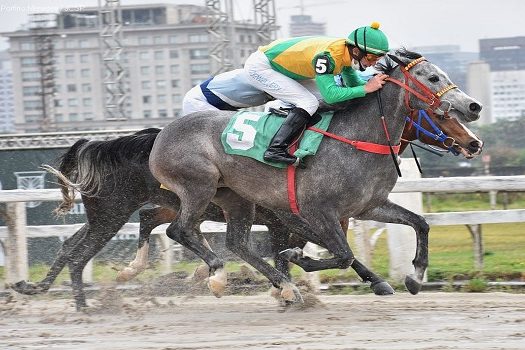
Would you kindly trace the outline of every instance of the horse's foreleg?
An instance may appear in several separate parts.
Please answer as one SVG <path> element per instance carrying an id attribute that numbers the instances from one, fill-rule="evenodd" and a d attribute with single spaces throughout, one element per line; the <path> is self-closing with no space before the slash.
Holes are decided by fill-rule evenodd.
<path id="1" fill-rule="evenodd" d="M 273 255 L 274 263 L 275 268 L 286 276 L 291 280 L 290 270 L 289 265 L 289 261 L 284 258 L 278 253 L 286 249 L 297 246 L 297 245 L 290 242 L 290 236 L 288 231 L 284 225 L 279 226 L 281 227 L 274 227 L 268 226 L 268 231 L 270 239 L 271 249 Z M 303 241 L 301 247 L 306 243 Z"/>
<path id="2" fill-rule="evenodd" d="M 366 266 L 356 259 L 355 258 L 351 265 L 352 269 L 361 277 L 364 282 L 369 282 L 371 283 L 370 287 L 376 295 L 391 295 L 395 293 L 393 288 L 384 280 L 380 277 L 375 274 L 370 270 Z"/>
<path id="3" fill-rule="evenodd" d="M 162 224 L 172 222 L 176 216 L 176 212 L 170 209 L 161 207 L 151 208 L 143 209 L 139 211 L 140 224 L 138 244 L 137 252 L 134 260 L 126 267 L 117 273 L 116 282 L 122 282 L 129 281 L 146 269 L 148 260 L 149 250 L 149 241 L 152 230 Z"/>
<path id="4" fill-rule="evenodd" d="M 391 295 L 395 293 L 393 288 L 384 280 L 380 277 L 375 274 L 370 270 L 366 266 L 356 259 L 355 258 L 351 265 L 352 269 L 361 277 L 364 282 L 371 282 L 371 288 L 376 295 Z M 340 221 L 341 227 L 346 236 L 348 230 L 349 224 L 349 218 L 342 218 Z"/>
<path id="5" fill-rule="evenodd" d="M 305 246 L 306 242 L 297 236 L 291 235 L 288 229 L 272 211 L 263 207 L 256 206 L 254 224 L 263 225 L 267 226 L 271 249 L 275 268 L 286 276 L 291 280 L 289 261 L 284 258 L 278 253 L 288 248 L 299 246 Z"/>
<path id="6" fill-rule="evenodd" d="M 276 213 L 287 225 L 296 234 L 311 242 L 326 248 L 334 257 L 332 258 L 318 260 L 303 256 L 301 249 L 289 249 L 281 252 L 281 255 L 288 260 L 298 265 L 307 272 L 336 268 L 342 269 L 350 266 L 355 259 L 346 239 L 346 232 L 343 232 L 340 222 L 337 218 L 317 210 L 312 210 L 313 215 L 308 216 L 308 221 L 302 218 L 285 211 L 276 211 Z"/>
<path id="7" fill-rule="evenodd" d="M 417 240 L 416 253 L 413 262 L 415 273 L 406 277 L 405 285 L 411 294 L 416 294 L 420 291 L 425 271 L 428 265 L 428 238 L 429 226 L 423 217 L 412 212 L 390 201 L 386 201 L 383 205 L 379 206 L 359 215 L 356 219 L 369 220 L 373 220 L 381 222 L 408 225 L 414 228 Z"/>

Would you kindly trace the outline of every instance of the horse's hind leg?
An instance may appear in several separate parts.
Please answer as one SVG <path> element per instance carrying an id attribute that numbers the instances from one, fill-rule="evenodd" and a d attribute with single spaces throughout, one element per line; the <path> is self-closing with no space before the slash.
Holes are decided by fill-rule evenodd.
<path id="1" fill-rule="evenodd" d="M 111 239 L 125 223 L 128 216 L 121 218 L 109 218 L 115 220 L 111 222 L 105 221 L 98 221 L 92 220 L 94 222 L 84 236 L 77 243 L 70 253 L 68 264 L 74 297 L 76 304 L 77 310 L 87 306 L 83 286 L 82 274 L 85 266 Z"/>
<path id="2" fill-rule="evenodd" d="M 126 267 L 117 274 L 116 281 L 121 282 L 129 281 L 146 269 L 149 252 L 149 243 L 150 235 L 153 229 L 162 224 L 172 222 L 176 217 L 176 212 L 168 208 L 158 207 L 142 209 L 139 212 L 140 224 L 138 246 L 135 259 Z"/>
<path id="3" fill-rule="evenodd" d="M 85 224 L 73 235 L 65 240 L 60 249 L 57 256 L 54 261 L 48 272 L 43 280 L 35 284 L 24 281 L 17 282 L 11 286 L 14 290 L 22 294 L 31 295 L 39 294 L 47 292 L 68 261 L 75 246 L 85 235 L 89 229 L 89 224 Z"/>
<path id="4" fill-rule="evenodd" d="M 228 213 L 229 219 L 227 227 L 226 247 L 256 269 L 269 279 L 273 286 L 281 290 L 281 296 L 285 301 L 294 302 L 302 302 L 303 300 L 299 290 L 291 282 L 287 276 L 273 267 L 255 253 L 249 249 L 249 236 L 255 212 L 255 206 L 232 191 L 227 189 L 221 189 L 214 200 L 217 203 Z"/>
<path id="5" fill-rule="evenodd" d="M 386 201 L 383 205 L 379 206 L 359 215 L 358 219 L 379 221 L 380 222 L 400 224 L 408 225 L 414 228 L 417 240 L 416 253 L 413 262 L 416 272 L 412 275 L 407 275 L 405 279 L 405 285 L 411 294 L 417 294 L 421 289 L 424 273 L 428 265 L 428 238 L 429 226 L 423 217 L 412 212 L 390 201 Z"/>

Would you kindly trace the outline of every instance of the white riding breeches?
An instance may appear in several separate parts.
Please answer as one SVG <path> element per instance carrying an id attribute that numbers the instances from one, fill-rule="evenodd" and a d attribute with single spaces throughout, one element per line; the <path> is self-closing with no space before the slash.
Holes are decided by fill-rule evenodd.
<path id="1" fill-rule="evenodd" d="M 182 103 L 182 116 L 188 115 L 188 114 L 200 111 L 215 110 L 220 110 L 209 103 L 206 98 L 202 92 L 200 85 L 196 85 L 185 94 Z"/>
<path id="2" fill-rule="evenodd" d="M 288 77 L 272 68 L 268 59 L 262 51 L 256 51 L 250 55 L 246 61 L 244 68 L 246 70 L 249 82 L 255 87 L 269 94 L 275 98 L 305 110 L 311 115 L 315 113 L 319 106 L 318 98 L 313 94 L 301 83 L 293 79 Z M 316 82 L 311 80 L 314 84 Z"/>

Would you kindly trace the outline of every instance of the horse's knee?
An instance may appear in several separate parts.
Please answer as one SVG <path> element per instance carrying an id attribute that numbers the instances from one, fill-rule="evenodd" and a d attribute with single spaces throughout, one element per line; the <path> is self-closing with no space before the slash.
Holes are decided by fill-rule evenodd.
<path id="1" fill-rule="evenodd" d="M 175 223 L 171 224 L 166 231 L 166 235 L 171 239 L 177 242 L 186 247 L 195 245 L 194 240 L 195 231 L 186 229 L 175 222 Z"/>
<path id="2" fill-rule="evenodd" d="M 426 220 L 423 219 L 421 225 L 420 224 L 421 228 L 421 232 L 425 234 L 428 234 L 430 230 L 430 226 L 429 225 L 426 221 Z"/>
<path id="3" fill-rule="evenodd" d="M 141 222 L 144 221 L 150 220 L 153 216 L 155 214 L 153 214 L 156 208 L 147 208 L 139 210 L 139 218 Z"/>
<path id="4" fill-rule="evenodd" d="M 417 233 L 424 234 L 428 234 L 429 230 L 430 232 L 430 227 L 429 225 L 423 216 L 417 215 L 416 216 L 417 220 L 413 220 L 413 227 L 416 231 Z"/>
<path id="5" fill-rule="evenodd" d="M 349 268 L 353 263 L 355 259 L 354 255 L 350 252 L 348 252 L 340 256 L 341 265 L 340 263 L 340 268 L 343 269 Z"/>
<path id="6" fill-rule="evenodd" d="M 166 235 L 171 239 L 175 241 L 180 243 L 183 233 L 182 228 L 177 224 L 179 223 L 175 222 L 171 224 L 170 224 L 166 230 Z"/>

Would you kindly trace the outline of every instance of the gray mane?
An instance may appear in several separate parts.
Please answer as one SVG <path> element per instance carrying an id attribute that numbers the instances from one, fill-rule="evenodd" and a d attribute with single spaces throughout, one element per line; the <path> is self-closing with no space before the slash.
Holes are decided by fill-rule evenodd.
<path id="1" fill-rule="evenodd" d="M 420 58 L 422 55 L 416 52 L 410 51 L 405 48 L 398 48 L 391 51 L 377 62 L 374 68 L 378 71 L 385 74 L 389 74 L 397 67 L 397 63 L 392 60 L 388 55 L 394 55 L 402 61 L 408 63 L 413 60 Z"/>

